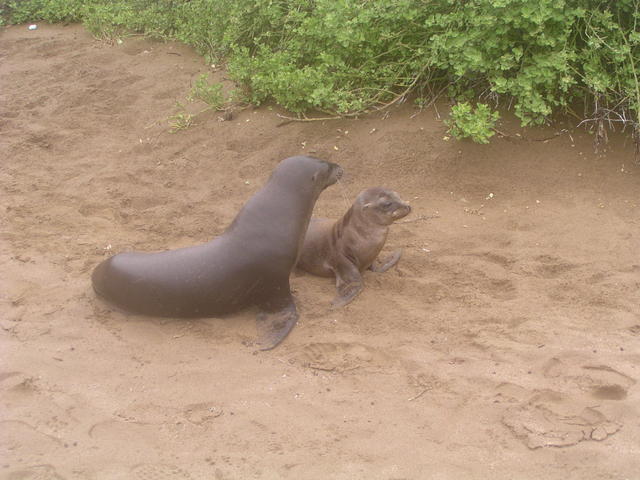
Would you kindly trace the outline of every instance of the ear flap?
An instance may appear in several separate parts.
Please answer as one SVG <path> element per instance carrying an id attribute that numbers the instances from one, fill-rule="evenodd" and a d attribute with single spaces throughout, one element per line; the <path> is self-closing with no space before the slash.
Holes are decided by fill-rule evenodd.
<path id="1" fill-rule="evenodd" d="M 320 172 L 315 172 L 312 177 L 312 182 L 315 182 L 317 180 L 319 173 Z"/>

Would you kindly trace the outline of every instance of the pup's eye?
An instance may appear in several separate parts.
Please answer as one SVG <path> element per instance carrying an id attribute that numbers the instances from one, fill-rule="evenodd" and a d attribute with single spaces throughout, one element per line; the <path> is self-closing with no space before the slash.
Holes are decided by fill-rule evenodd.
<path id="1" fill-rule="evenodd" d="M 389 208 L 392 204 L 392 202 L 388 201 L 387 201 L 382 204 L 383 208 Z"/>

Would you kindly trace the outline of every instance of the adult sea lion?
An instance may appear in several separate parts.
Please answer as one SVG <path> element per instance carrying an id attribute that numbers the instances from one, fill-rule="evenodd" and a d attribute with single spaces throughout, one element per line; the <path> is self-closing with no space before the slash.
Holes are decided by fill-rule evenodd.
<path id="1" fill-rule="evenodd" d="M 263 350 L 271 349 L 283 340 L 296 323 L 298 316 L 290 291 L 289 276 L 296 263 L 314 205 L 321 192 L 339 179 L 343 171 L 340 165 L 305 156 L 296 156 L 285 159 L 278 164 L 265 186 L 249 199 L 223 234 L 204 244 L 156 253 L 120 253 L 100 263 L 92 273 L 93 289 L 108 301 L 131 312 L 152 315 L 178 317 L 202 317 L 223 315 L 256 304 L 260 310 L 257 317 L 258 340 Z"/>
<path id="2" fill-rule="evenodd" d="M 332 302 L 333 307 L 341 307 L 352 301 L 363 289 L 362 272 L 367 269 L 378 272 L 384 272 L 396 264 L 400 260 L 401 250 L 396 251 L 388 258 L 377 264 L 373 264 L 385 243 L 390 224 L 410 213 L 411 207 L 400 198 L 396 192 L 380 187 L 374 187 L 361 192 L 353 204 L 341 219 L 334 221 L 323 218 L 312 217 L 303 245 L 297 267 L 315 275 L 330 277 L 335 276 L 338 294 Z"/>

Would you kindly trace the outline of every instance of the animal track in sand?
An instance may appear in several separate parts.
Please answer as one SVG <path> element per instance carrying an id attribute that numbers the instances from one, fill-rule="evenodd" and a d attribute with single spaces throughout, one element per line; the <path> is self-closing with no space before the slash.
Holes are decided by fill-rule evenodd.
<path id="1" fill-rule="evenodd" d="M 223 412 L 219 405 L 217 405 L 211 402 L 204 402 L 195 404 L 187 405 L 184 410 L 184 417 L 190 422 L 197 425 L 202 425 L 209 422 L 214 419 L 221 416 Z"/>
<path id="2" fill-rule="evenodd" d="M 509 265 L 509 260 L 505 258 L 492 258 L 488 260 L 485 255 L 459 255 L 455 254 L 440 257 L 429 265 L 430 279 L 445 286 L 445 295 L 449 299 L 473 304 L 479 302 L 483 302 L 487 305 L 492 304 L 496 301 L 508 301 L 517 298 L 518 294 L 517 285 L 510 276 L 510 269 L 504 265 Z"/>
<path id="3" fill-rule="evenodd" d="M 539 255 L 534 259 L 539 263 L 534 268 L 535 274 L 543 278 L 551 279 L 556 278 L 576 268 L 578 265 L 572 263 L 566 262 L 559 258 L 548 255 Z"/>
<path id="4" fill-rule="evenodd" d="M 565 385 L 576 385 L 582 392 L 587 392 L 593 397 L 597 399 L 612 400 L 622 400 L 626 398 L 628 389 L 636 383 L 636 380 L 606 365 L 577 365 L 569 363 L 569 359 L 562 360 L 555 357 L 547 361 L 543 367 L 543 375 L 548 378 L 553 379 L 559 379 Z"/>
<path id="5" fill-rule="evenodd" d="M 9 459 L 9 453 L 16 451 L 23 451 L 28 448 L 30 454 L 49 455 L 63 447 L 64 443 L 61 439 L 54 435 L 42 431 L 34 425 L 21 420 L 2 420 L 0 423 L 0 429 L 3 433 L 0 437 L 0 451 L 3 451 L 3 458 Z M 37 448 L 32 447 L 37 444 Z"/>
<path id="6" fill-rule="evenodd" d="M 581 401 L 553 391 L 547 390 L 536 394 L 528 401 L 507 409 L 503 415 L 502 422 L 515 436 L 523 441 L 528 448 L 533 449 L 545 447 L 565 447 L 575 445 L 582 441 L 592 440 L 601 441 L 616 433 L 623 425 L 611 420 L 595 408 L 586 405 Z"/>
<path id="7" fill-rule="evenodd" d="M 176 406 L 163 406 L 149 403 L 141 404 L 134 404 L 124 409 L 114 412 L 114 415 L 125 422 L 143 426 L 154 425 L 162 425 L 175 424 L 177 420 L 183 418 L 195 425 L 202 425 L 207 423 L 223 414 L 222 408 L 217 404 L 213 402 L 201 402 L 187 405 L 181 408 Z"/>
<path id="8" fill-rule="evenodd" d="M 1 478 L 5 480 L 64 480 L 64 477 L 60 476 L 52 465 L 45 464 L 27 467 L 19 470 L 11 471 Z"/>
<path id="9" fill-rule="evenodd" d="M 292 360 L 307 368 L 318 370 L 340 372 L 345 372 L 358 369 L 362 369 L 379 371 L 384 370 L 385 366 L 389 364 L 387 356 L 381 352 L 371 347 L 356 343 L 312 343 L 299 347 L 297 353 L 292 354 Z"/>
<path id="10" fill-rule="evenodd" d="M 512 267 L 516 262 L 516 260 L 512 258 L 489 251 L 473 253 L 466 254 L 466 256 L 471 257 L 477 258 L 477 260 L 486 262 L 497 265 L 505 269 Z"/>
<path id="11" fill-rule="evenodd" d="M 136 479 L 143 480 L 169 480 L 190 479 L 192 478 L 190 474 L 177 466 L 157 463 L 159 464 L 140 464 L 133 467 L 131 471 L 135 476 Z"/>

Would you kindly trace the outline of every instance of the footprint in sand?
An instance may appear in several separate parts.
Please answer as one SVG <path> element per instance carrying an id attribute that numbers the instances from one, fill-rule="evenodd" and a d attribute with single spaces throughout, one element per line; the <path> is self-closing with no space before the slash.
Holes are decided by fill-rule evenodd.
<path id="1" fill-rule="evenodd" d="M 381 352 L 373 348 L 357 343 L 312 343 L 303 346 L 292 356 L 291 361 L 298 363 L 305 367 L 316 370 L 342 372 L 345 372 L 358 369 L 377 370 L 382 370 L 384 366 L 389 364 L 385 355 Z"/>
<path id="2" fill-rule="evenodd" d="M 629 332 L 632 334 L 637 336 L 640 335 L 640 324 L 636 325 L 634 325 L 628 328 Z"/>
<path id="3" fill-rule="evenodd" d="M 222 415 L 223 411 L 219 405 L 209 402 L 203 402 L 205 403 L 192 404 L 186 406 L 183 413 L 186 419 L 190 422 L 197 425 L 202 425 Z"/>
<path id="4" fill-rule="evenodd" d="M 114 412 L 115 416 L 127 422 L 131 422 L 140 425 L 155 425 L 174 424 L 178 419 L 183 418 L 194 424 L 199 425 L 205 424 L 211 420 L 220 416 L 224 413 L 220 405 L 213 402 L 204 402 L 186 405 L 182 408 L 171 406 L 166 406 L 151 404 L 134 404 L 124 409 Z"/>
<path id="5" fill-rule="evenodd" d="M 44 464 L 29 467 L 7 473 L 6 476 L 0 477 L 6 480 L 64 480 L 64 477 L 60 476 L 52 465 Z"/>
<path id="6" fill-rule="evenodd" d="M 589 393 L 594 399 L 609 400 L 622 400 L 626 398 L 628 389 L 636 383 L 636 380 L 606 365 L 597 365 L 589 364 L 577 365 L 571 364 L 569 359 L 564 361 L 555 357 L 547 361 L 543 368 L 543 375 L 550 379 L 557 379 L 566 385 L 576 385 L 581 391 Z"/>
<path id="7" fill-rule="evenodd" d="M 563 259 L 548 255 L 539 255 L 534 259 L 538 262 L 534 270 L 537 275 L 543 278 L 551 279 L 556 278 L 576 268 L 578 265 L 561 260 Z"/>
<path id="8" fill-rule="evenodd" d="M 507 409 L 503 415 L 502 422 L 515 436 L 523 441 L 528 448 L 533 449 L 545 447 L 565 447 L 575 445 L 582 441 L 592 440 L 601 441 L 616 433 L 621 427 L 619 423 L 609 420 L 603 413 L 579 400 L 551 391 L 545 391 L 535 395 L 527 402 Z"/>
<path id="9" fill-rule="evenodd" d="M 160 464 L 140 464 L 135 466 L 131 469 L 131 473 L 135 476 L 133 478 L 141 480 L 171 480 L 190 479 L 192 478 L 189 473 L 174 465 Z"/>

